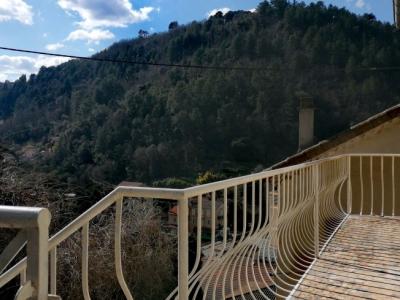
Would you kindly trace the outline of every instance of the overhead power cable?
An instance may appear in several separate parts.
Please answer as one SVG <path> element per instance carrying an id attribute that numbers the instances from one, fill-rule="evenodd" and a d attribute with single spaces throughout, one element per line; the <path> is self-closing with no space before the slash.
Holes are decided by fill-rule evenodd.
<path id="1" fill-rule="evenodd" d="M 48 56 L 68 58 L 88 61 L 92 61 L 114 63 L 137 65 L 160 67 L 182 68 L 189 69 L 211 70 L 228 71 L 264 71 L 273 70 L 273 67 L 232 66 L 233 67 L 225 66 L 211 66 L 203 65 L 181 64 L 177 64 L 154 62 L 149 62 L 126 60 L 106 58 L 102 58 L 94 56 L 90 57 L 63 54 L 59 53 L 52 53 L 48 52 L 38 51 L 0 46 L 0 50 L 10 51 L 15 52 L 33 54 L 43 55 Z M 350 71 L 352 72 L 365 72 L 400 71 L 400 66 L 393 66 L 389 67 L 365 67 L 355 68 Z M 336 71 L 346 71 L 346 68 L 335 68 Z"/>
<path id="2" fill-rule="evenodd" d="M 219 70 L 223 71 L 227 70 L 250 71 L 261 71 L 269 68 L 255 67 L 235 67 L 213 66 L 196 65 L 186 64 L 176 64 L 153 62 L 147 62 L 126 60 L 94 57 L 96 56 L 90 57 L 71 55 L 38 51 L 14 48 L 4 47 L 0 46 L 0 50 L 5 50 L 15 52 L 34 54 L 51 56 L 92 61 L 127 64 L 142 65 L 148 66 L 163 67 L 185 68 L 188 69 L 200 69 Z"/>

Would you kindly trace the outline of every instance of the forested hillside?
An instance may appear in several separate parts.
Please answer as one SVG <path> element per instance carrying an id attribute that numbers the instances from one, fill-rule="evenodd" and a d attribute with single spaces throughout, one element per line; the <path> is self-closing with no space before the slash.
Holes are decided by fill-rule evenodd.
<path id="1" fill-rule="evenodd" d="M 392 71 L 370 71 L 369 67 L 400 66 L 400 33 L 390 25 L 376 21 L 373 15 L 357 16 L 344 9 L 326 6 L 321 2 L 309 5 L 280 0 L 262 2 L 254 13 L 244 11 L 219 13 L 207 20 L 182 26 L 172 26 L 168 32 L 120 42 L 99 53 L 94 57 L 136 61 L 235 67 L 266 67 L 262 70 L 199 70 L 73 60 L 57 67 L 42 68 L 38 75 L 24 76 L 15 82 L 0 85 L 0 141 L 22 154 L 28 144 L 36 152 L 33 162 L 35 166 L 70 183 L 89 184 L 96 181 L 114 183 L 124 180 L 141 181 L 149 184 L 167 178 L 195 178 L 207 169 L 226 176 L 267 166 L 297 151 L 298 113 L 298 96 L 305 93 L 313 97 L 317 106 L 316 135 L 318 140 L 325 138 L 366 117 L 400 101 L 399 73 Z"/>

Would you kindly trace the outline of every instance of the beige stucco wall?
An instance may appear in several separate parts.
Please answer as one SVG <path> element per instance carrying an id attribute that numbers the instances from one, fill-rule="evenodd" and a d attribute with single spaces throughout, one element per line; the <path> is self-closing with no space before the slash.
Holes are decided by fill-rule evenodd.
<path id="1" fill-rule="evenodd" d="M 383 124 L 378 127 L 371 130 L 344 143 L 318 156 L 317 158 L 324 158 L 342 154 L 367 153 L 395 153 L 400 154 L 400 118 L 396 118 L 391 121 Z"/>

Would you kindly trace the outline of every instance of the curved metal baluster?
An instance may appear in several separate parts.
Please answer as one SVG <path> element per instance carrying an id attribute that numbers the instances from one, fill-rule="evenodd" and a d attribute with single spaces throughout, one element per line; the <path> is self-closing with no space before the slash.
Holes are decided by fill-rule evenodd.
<path id="1" fill-rule="evenodd" d="M 370 156 L 370 182 L 371 192 L 370 190 L 371 196 L 371 210 L 370 215 L 372 216 L 374 213 L 374 191 L 373 168 L 373 156 Z"/>
<path id="2" fill-rule="evenodd" d="M 385 157 L 381 156 L 381 199 L 381 216 L 383 217 L 385 215 L 384 206 L 385 191 L 384 174 L 384 158 Z"/>
<path id="3" fill-rule="evenodd" d="M 91 298 L 90 297 L 88 281 L 88 266 L 89 236 L 89 225 L 87 222 L 82 228 L 82 286 L 83 296 L 85 300 L 90 300 Z"/>
<path id="4" fill-rule="evenodd" d="M 395 216 L 395 158 L 393 155 L 392 160 L 392 216 Z"/>
<path id="5" fill-rule="evenodd" d="M 200 196 L 197 196 L 197 225 L 196 250 L 196 257 L 194 266 L 189 275 L 190 279 L 196 272 L 198 268 L 200 262 L 201 256 L 202 233 L 202 216 L 203 218 L 202 211 L 202 195 L 198 195 Z"/>
<path id="6" fill-rule="evenodd" d="M 116 201 L 116 205 L 115 207 L 116 211 L 115 224 L 115 244 L 114 248 L 115 252 L 115 259 L 116 275 L 120 286 L 125 296 L 129 300 L 134 300 L 124 278 L 122 269 L 121 248 L 121 235 L 122 217 L 123 199 L 119 199 L 121 200 Z"/>
<path id="7" fill-rule="evenodd" d="M 363 211 L 364 197 L 364 193 L 363 174 L 363 160 L 361 155 L 360 157 L 360 196 L 361 200 L 360 207 L 360 215 L 363 215 Z"/>

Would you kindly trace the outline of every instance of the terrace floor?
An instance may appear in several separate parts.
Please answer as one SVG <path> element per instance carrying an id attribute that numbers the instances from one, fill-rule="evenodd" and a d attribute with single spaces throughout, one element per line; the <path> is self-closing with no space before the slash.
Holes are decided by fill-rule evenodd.
<path id="1" fill-rule="evenodd" d="M 301 281 L 290 299 L 400 299 L 400 218 L 372 216 L 350 216 L 336 233 L 317 261 L 310 268 Z"/>

